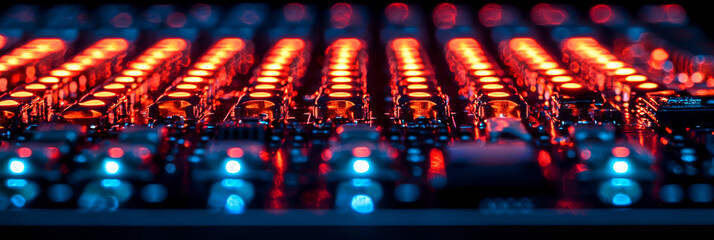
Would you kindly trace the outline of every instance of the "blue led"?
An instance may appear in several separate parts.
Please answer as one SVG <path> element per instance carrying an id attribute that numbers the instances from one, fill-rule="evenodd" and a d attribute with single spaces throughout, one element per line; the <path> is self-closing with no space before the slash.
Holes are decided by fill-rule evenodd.
<path id="1" fill-rule="evenodd" d="M 109 160 L 105 162 L 103 167 L 105 172 L 108 174 L 116 174 L 119 172 L 120 168 L 120 166 L 118 162 L 114 160 Z"/>
<path id="2" fill-rule="evenodd" d="M 241 165 L 238 161 L 234 160 L 230 160 L 226 162 L 225 167 L 226 172 L 230 174 L 235 174 L 239 173 L 241 169 Z"/>
<path id="3" fill-rule="evenodd" d="M 361 195 L 356 195 L 352 198 L 351 203 L 351 208 L 355 211 L 359 213 L 364 214 L 370 213 L 374 211 L 374 203 L 370 196 L 359 194 Z"/>
<path id="4" fill-rule="evenodd" d="M 225 209 L 230 213 L 235 214 L 239 214 L 244 212 L 245 208 L 245 203 L 243 199 L 239 196 L 234 194 L 227 197 L 225 204 Z"/>
<path id="5" fill-rule="evenodd" d="M 225 179 L 221 181 L 222 186 L 227 187 L 241 187 L 245 183 L 243 180 L 237 179 Z"/>
<path id="6" fill-rule="evenodd" d="M 9 164 L 9 169 L 11 173 L 16 174 L 21 174 L 25 172 L 27 168 L 25 162 L 21 160 L 11 160 Z"/>
<path id="7" fill-rule="evenodd" d="M 355 173 L 362 174 L 368 172 L 370 168 L 370 165 L 368 161 L 364 160 L 355 160 L 353 164 L 353 169 Z"/>
<path id="8" fill-rule="evenodd" d="M 21 188 L 26 186 L 28 182 L 24 179 L 7 179 L 6 182 L 6 186 L 10 188 Z"/>
<path id="9" fill-rule="evenodd" d="M 632 180 L 625 178 L 614 178 L 612 179 L 611 180 L 611 184 L 614 186 L 623 187 L 627 187 L 632 185 Z"/>
<path id="10" fill-rule="evenodd" d="M 631 198 L 627 195 L 622 193 L 617 193 L 619 194 L 614 195 L 612 200 L 612 204 L 616 206 L 627 206 L 631 204 L 632 204 L 632 202 Z"/>
<path id="11" fill-rule="evenodd" d="M 109 188 L 117 187 L 121 185 L 121 181 L 117 179 L 103 179 L 101 182 L 102 187 Z"/>
<path id="12" fill-rule="evenodd" d="M 26 198 L 20 195 L 13 195 L 10 200 L 14 207 L 21 208 L 25 206 L 26 202 Z"/>
<path id="13" fill-rule="evenodd" d="M 615 161 L 612 166 L 612 168 L 615 173 L 622 174 L 627 173 L 629 169 L 629 165 L 626 161 L 618 160 L 620 161 Z"/>

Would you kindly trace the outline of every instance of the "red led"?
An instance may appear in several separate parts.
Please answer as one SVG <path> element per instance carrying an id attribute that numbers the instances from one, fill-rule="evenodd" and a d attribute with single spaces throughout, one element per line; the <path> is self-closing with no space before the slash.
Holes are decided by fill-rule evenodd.
<path id="1" fill-rule="evenodd" d="M 32 151 L 31 149 L 26 147 L 21 147 L 23 148 L 19 148 L 17 151 L 19 157 L 24 158 L 30 157 L 32 155 Z"/>
<path id="2" fill-rule="evenodd" d="M 124 153 L 123 149 L 116 147 L 112 147 L 114 148 L 110 148 L 108 152 L 110 157 L 113 158 L 121 158 L 124 154 Z"/>
<path id="3" fill-rule="evenodd" d="M 229 157 L 234 158 L 238 158 L 243 157 L 244 153 L 243 149 L 236 147 L 228 149 L 227 153 Z"/>
<path id="4" fill-rule="evenodd" d="M 628 148 L 624 147 L 616 147 L 612 149 L 612 152 L 613 156 L 621 158 L 628 157 L 630 153 L 630 151 Z"/>
<path id="5" fill-rule="evenodd" d="M 366 147 L 355 147 L 352 151 L 353 156 L 358 157 L 369 157 L 371 153 L 370 149 Z"/>

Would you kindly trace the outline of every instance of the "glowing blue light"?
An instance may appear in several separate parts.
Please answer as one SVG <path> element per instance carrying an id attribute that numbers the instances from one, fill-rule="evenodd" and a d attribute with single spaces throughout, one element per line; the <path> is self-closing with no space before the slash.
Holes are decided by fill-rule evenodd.
<path id="1" fill-rule="evenodd" d="M 245 183 L 243 180 L 237 179 L 225 179 L 221 181 L 222 186 L 227 187 L 240 187 Z"/>
<path id="2" fill-rule="evenodd" d="M 18 208 L 24 207 L 25 203 L 26 205 L 26 200 L 23 196 L 19 195 L 13 195 L 10 200 L 13 205 Z"/>
<path id="3" fill-rule="evenodd" d="M 374 211 L 374 204 L 370 196 L 359 194 L 361 195 L 356 195 L 352 198 L 351 203 L 351 208 L 355 211 L 359 213 L 364 214 L 370 213 Z"/>
<path id="4" fill-rule="evenodd" d="M 361 173 L 359 174 L 365 173 L 370 170 L 370 165 L 368 161 L 364 160 L 355 160 L 353 164 L 353 168 L 356 173 Z"/>
<path id="5" fill-rule="evenodd" d="M 113 160 L 109 160 L 104 163 L 104 171 L 109 174 L 115 174 L 119 172 L 120 168 L 120 166 L 118 162 Z"/>
<path id="6" fill-rule="evenodd" d="M 26 165 L 24 161 L 20 160 L 11 160 L 9 164 L 9 168 L 12 174 L 21 174 L 25 172 L 26 170 Z"/>
<path id="7" fill-rule="evenodd" d="M 631 198 L 627 195 L 622 193 L 617 193 L 619 194 L 614 195 L 612 200 L 612 204 L 616 206 L 626 206 L 631 204 L 632 202 Z"/>
<path id="8" fill-rule="evenodd" d="M 236 195 L 231 195 L 226 199 L 225 206 L 226 210 L 230 213 L 234 214 L 238 214 L 244 212 L 245 208 L 245 203 L 243 199 L 240 196 Z"/>
<path id="9" fill-rule="evenodd" d="M 28 182 L 24 179 L 10 179 L 6 180 L 6 186 L 12 188 L 21 188 L 27 185 Z"/>
<path id="10" fill-rule="evenodd" d="M 352 179 L 351 182 L 352 186 L 357 187 L 367 187 L 367 186 L 371 185 L 372 181 L 370 179 L 362 178 L 354 178 L 356 179 Z"/>
<path id="11" fill-rule="evenodd" d="M 117 187 L 121 185 L 121 181 L 117 179 L 104 179 L 101 181 L 101 185 L 106 188 L 110 188 Z"/>
<path id="12" fill-rule="evenodd" d="M 626 173 L 629 169 L 629 164 L 625 161 L 615 161 L 612 167 L 614 172 L 621 174 L 622 174 Z"/>
<path id="13" fill-rule="evenodd" d="M 632 185 L 632 181 L 630 179 L 624 178 L 615 178 L 611 179 L 611 184 L 614 186 L 623 187 L 627 187 Z"/>
<path id="14" fill-rule="evenodd" d="M 238 161 L 234 160 L 231 160 L 226 162 L 225 167 L 226 172 L 230 173 L 231 174 L 235 174 L 239 173 L 241 169 L 241 165 Z"/>

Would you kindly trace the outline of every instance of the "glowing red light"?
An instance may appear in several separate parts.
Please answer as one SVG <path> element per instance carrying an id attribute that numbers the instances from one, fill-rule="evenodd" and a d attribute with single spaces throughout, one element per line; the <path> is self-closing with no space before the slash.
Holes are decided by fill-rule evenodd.
<path id="1" fill-rule="evenodd" d="M 31 149 L 26 147 L 21 147 L 23 148 L 19 148 L 17 151 L 19 157 L 24 158 L 30 157 L 32 155 L 32 151 Z"/>
<path id="2" fill-rule="evenodd" d="M 591 18 L 592 21 L 599 24 L 602 24 L 610 22 L 613 18 L 614 17 L 614 13 L 611 7 L 607 5 L 603 4 L 598 4 L 590 9 L 589 14 Z"/>
<path id="3" fill-rule="evenodd" d="M 545 3 L 540 3 L 533 7 L 531 12 L 531 16 L 534 22 L 539 25 L 559 25 L 568 20 L 568 14 L 564 10 Z"/>
<path id="4" fill-rule="evenodd" d="M 283 13 L 286 20 L 290 22 L 298 22 L 304 19 L 306 14 L 306 10 L 304 5 L 297 3 L 292 3 L 285 5 L 283 9 Z"/>
<path id="5" fill-rule="evenodd" d="M 612 152 L 613 156 L 622 158 L 627 157 L 629 156 L 630 152 L 630 151 L 628 148 L 624 147 L 616 147 L 612 149 Z"/>
<path id="6" fill-rule="evenodd" d="M 385 14 L 387 18 L 391 23 L 395 24 L 399 24 L 403 22 L 408 18 L 409 14 L 409 9 L 407 5 L 403 3 L 391 3 L 385 10 Z"/>
<path id="7" fill-rule="evenodd" d="M 484 26 L 491 27 L 495 26 L 500 24 L 503 18 L 503 10 L 501 6 L 495 3 L 491 3 L 486 5 L 479 10 L 479 20 Z"/>
<path id="8" fill-rule="evenodd" d="M 236 147 L 228 149 L 227 153 L 229 157 L 234 158 L 238 158 L 243 157 L 244 153 L 243 149 Z"/>
<path id="9" fill-rule="evenodd" d="M 116 147 L 114 147 L 109 149 L 108 153 L 111 158 L 121 158 L 124 154 L 124 153 L 123 149 Z"/>
<path id="10" fill-rule="evenodd" d="M 366 147 L 355 147 L 352 151 L 353 156 L 358 157 L 369 157 L 371 153 L 370 149 Z"/>
<path id="11" fill-rule="evenodd" d="M 458 13 L 456 8 L 453 4 L 447 3 L 442 3 L 435 7 L 433 14 L 433 20 L 436 27 L 442 29 L 449 29 L 453 27 L 456 23 L 456 17 Z"/>
<path id="12" fill-rule="evenodd" d="M 541 150 L 538 155 L 538 164 L 544 167 L 550 165 L 551 161 L 551 157 L 549 153 L 547 151 L 543 150 Z"/>
<path id="13" fill-rule="evenodd" d="M 351 5 L 346 3 L 337 3 L 330 8 L 330 22 L 334 28 L 342 29 L 350 25 L 352 18 L 353 10 Z"/>

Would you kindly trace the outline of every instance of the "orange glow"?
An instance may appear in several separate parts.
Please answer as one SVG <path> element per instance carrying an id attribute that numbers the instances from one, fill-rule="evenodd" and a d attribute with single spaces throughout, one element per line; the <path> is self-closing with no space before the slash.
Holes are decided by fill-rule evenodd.
<path id="1" fill-rule="evenodd" d="M 422 64 L 403 64 L 405 65 L 401 65 L 399 69 L 402 70 L 421 70 L 425 68 L 426 67 Z"/>
<path id="2" fill-rule="evenodd" d="M 393 50 L 397 50 L 405 48 L 410 48 L 415 49 L 419 47 L 419 43 L 416 39 L 412 38 L 399 38 L 392 41 L 392 48 Z"/>
<path id="3" fill-rule="evenodd" d="M 328 68 L 332 70 L 347 70 L 353 68 L 349 65 L 347 64 L 343 64 L 339 63 L 337 64 L 330 64 Z"/>
<path id="4" fill-rule="evenodd" d="M 350 93 L 344 92 L 334 92 L 329 94 L 330 97 L 351 97 L 352 95 Z"/>
<path id="5" fill-rule="evenodd" d="M 550 69 L 545 72 L 545 74 L 550 76 L 561 75 L 566 74 L 566 70 L 558 68 L 554 69 Z"/>
<path id="6" fill-rule="evenodd" d="M 43 77 L 39 79 L 39 82 L 44 83 L 59 83 L 60 80 L 56 77 Z"/>
<path id="7" fill-rule="evenodd" d="M 624 63 L 620 61 L 611 61 L 606 63 L 604 68 L 607 69 L 616 69 L 624 67 Z"/>
<path id="8" fill-rule="evenodd" d="M 412 97 L 430 97 L 431 95 L 431 94 L 424 92 L 415 92 L 407 94 Z"/>
<path id="9" fill-rule="evenodd" d="M 580 84 L 576 83 L 565 83 L 559 86 L 562 88 L 573 89 L 578 89 L 584 87 Z"/>
<path id="10" fill-rule="evenodd" d="M 424 77 L 410 77 L 406 78 L 406 81 L 410 83 L 417 83 L 426 82 L 426 78 Z"/>
<path id="11" fill-rule="evenodd" d="M 303 40 L 294 38 L 284 38 L 286 39 L 281 39 L 276 45 L 277 48 L 284 48 L 292 50 L 300 50 L 304 48 L 305 44 Z"/>
<path id="12" fill-rule="evenodd" d="M 56 69 L 58 70 L 52 70 L 50 73 L 50 75 L 57 77 L 67 77 L 72 75 L 74 73 L 70 72 L 71 71 Z"/>
<path id="13" fill-rule="evenodd" d="M 273 85 L 267 84 L 259 84 L 255 86 L 255 89 L 265 90 L 268 89 L 273 89 L 277 88 Z"/>
<path id="14" fill-rule="evenodd" d="M 505 92 L 491 92 L 493 93 L 488 93 L 487 96 L 494 97 L 507 97 L 511 95 Z"/>
<path id="15" fill-rule="evenodd" d="M 331 71 L 329 72 L 329 76 L 348 76 L 352 75 L 352 72 L 348 71 L 345 71 L 339 70 L 337 71 Z"/>
<path id="16" fill-rule="evenodd" d="M 185 90 L 191 90 L 199 88 L 196 85 L 192 84 L 179 84 L 175 86 L 177 87 L 175 88 Z"/>
<path id="17" fill-rule="evenodd" d="M 72 71 L 80 71 L 84 69 L 84 68 L 81 64 L 75 63 L 66 63 L 62 65 L 63 68 Z"/>
<path id="18" fill-rule="evenodd" d="M 336 78 L 332 78 L 330 81 L 337 83 L 345 83 L 352 82 L 352 79 L 347 77 L 334 77 Z"/>
<path id="19" fill-rule="evenodd" d="M 568 82 L 573 80 L 573 77 L 569 76 L 554 76 L 556 77 L 552 77 L 551 80 L 553 82 L 559 83 L 562 82 Z"/>
<path id="20" fill-rule="evenodd" d="M 280 76 L 282 74 L 278 71 L 273 71 L 267 70 L 269 71 L 261 71 L 260 74 L 262 76 L 268 76 L 272 77 L 276 76 Z"/>
<path id="21" fill-rule="evenodd" d="M 479 80 L 477 81 L 484 83 L 493 83 L 498 82 L 501 80 L 497 77 L 492 77 L 488 76 L 490 77 L 483 77 L 479 78 Z"/>
<path id="22" fill-rule="evenodd" d="M 211 74 L 211 72 L 204 70 L 197 70 L 193 69 L 195 70 L 190 70 L 186 73 L 190 76 L 210 76 Z"/>
<path id="23" fill-rule="evenodd" d="M 168 96 L 171 97 L 181 98 L 186 97 L 190 97 L 191 95 L 190 93 L 184 92 L 172 92 L 174 93 L 169 93 Z"/>
<path id="24" fill-rule="evenodd" d="M 636 70 L 632 68 L 620 68 L 616 70 L 615 70 L 614 74 L 617 75 L 628 75 L 636 73 Z"/>
<path id="25" fill-rule="evenodd" d="M 643 83 L 639 85 L 638 84 L 638 88 L 647 89 L 654 89 L 658 87 L 658 84 L 654 83 Z"/>
<path id="26" fill-rule="evenodd" d="M 26 91 L 19 91 L 17 92 L 13 92 L 9 95 L 12 97 L 20 97 L 18 98 L 31 97 L 35 95 L 31 93 Z"/>
<path id="27" fill-rule="evenodd" d="M 249 96 L 252 97 L 260 98 L 265 97 L 271 97 L 272 95 L 271 93 L 263 92 L 257 92 L 253 93 L 250 93 Z"/>
<path id="28" fill-rule="evenodd" d="M 470 70 L 482 70 L 489 69 L 493 67 L 492 64 L 488 63 L 473 63 L 475 64 L 471 64 L 469 67 Z"/>
<path id="29" fill-rule="evenodd" d="M 16 101 L 12 100 L 2 100 L 4 101 L 0 101 L 0 106 L 17 106 L 20 104 Z"/>
<path id="30" fill-rule="evenodd" d="M 494 89 L 503 89 L 504 87 L 503 85 L 497 84 L 485 84 L 487 85 L 483 85 L 482 88 L 485 89 L 493 90 Z"/>
<path id="31" fill-rule="evenodd" d="M 480 48 L 480 46 L 476 40 L 471 38 L 454 38 L 448 42 L 448 46 L 450 50 L 454 51 L 458 51 L 463 49 L 466 48 Z"/>
<path id="32" fill-rule="evenodd" d="M 140 70 L 137 70 L 131 69 L 129 70 L 124 70 L 122 73 L 123 75 L 128 76 L 136 77 L 140 76 L 144 76 L 145 73 Z"/>
<path id="33" fill-rule="evenodd" d="M 401 74 L 404 76 L 422 76 L 426 75 L 426 72 L 424 71 L 410 70 L 412 71 L 405 71 Z"/>
<path id="34" fill-rule="evenodd" d="M 267 64 L 263 64 L 261 68 L 263 69 L 272 70 L 281 70 L 285 68 L 282 65 L 274 63 L 269 63 Z"/>
<path id="35" fill-rule="evenodd" d="M 103 106 L 106 104 L 103 101 L 94 99 L 96 100 L 91 100 L 84 102 L 80 102 L 79 105 L 81 106 L 90 107 Z"/>
<path id="36" fill-rule="evenodd" d="M 336 84 L 331 86 L 331 89 L 352 89 L 353 87 L 351 85 L 345 84 Z"/>
<path id="37" fill-rule="evenodd" d="M 667 60 L 669 58 L 669 54 L 664 50 L 661 48 L 656 48 L 658 49 L 654 49 L 651 53 L 651 58 L 655 61 L 659 61 L 659 62 Z"/>
<path id="38" fill-rule="evenodd" d="M 427 89 L 428 87 L 427 85 L 423 84 L 410 84 L 412 85 L 408 85 L 407 88 L 410 89 L 414 90 L 419 89 Z"/>
<path id="39" fill-rule="evenodd" d="M 279 82 L 279 79 L 274 77 L 260 77 L 256 78 L 256 81 L 263 83 L 275 83 Z"/>
<path id="40" fill-rule="evenodd" d="M 111 97 L 116 96 L 116 94 L 112 92 L 102 91 L 99 92 L 95 93 L 94 92 L 93 96 L 98 97 Z"/>
<path id="41" fill-rule="evenodd" d="M 140 62 L 137 62 L 130 64 L 130 68 L 141 70 L 150 70 L 154 67 L 146 63 Z"/>
<path id="42" fill-rule="evenodd" d="M 25 86 L 25 89 L 36 90 L 43 90 L 47 88 L 45 85 L 37 83 L 33 84 L 30 84 Z"/>
<path id="43" fill-rule="evenodd" d="M 132 83 L 136 80 L 132 77 L 126 76 L 119 76 L 114 79 L 115 82 L 124 83 Z"/>
<path id="44" fill-rule="evenodd" d="M 185 77 L 181 80 L 184 82 L 191 83 L 200 83 L 204 81 L 204 79 L 200 77 Z"/>
<path id="45" fill-rule="evenodd" d="M 103 87 L 105 89 L 124 89 L 125 87 L 125 85 L 118 83 L 113 83 L 109 84 Z"/>
<path id="46" fill-rule="evenodd" d="M 557 68 L 558 66 L 558 64 L 554 62 L 543 62 L 539 64 L 539 69 L 550 69 Z"/>
<path id="47" fill-rule="evenodd" d="M 495 75 L 495 71 L 491 70 L 478 70 L 473 72 L 473 75 L 478 76 L 488 76 Z"/>
<path id="48" fill-rule="evenodd" d="M 641 75 L 630 75 L 625 78 L 626 81 L 631 82 L 642 82 L 648 79 L 645 76 Z"/>

